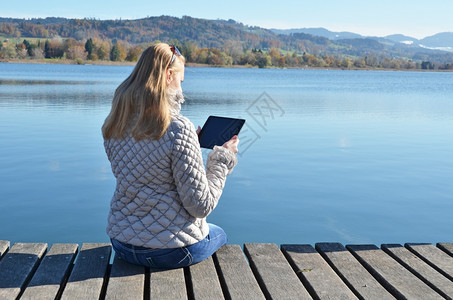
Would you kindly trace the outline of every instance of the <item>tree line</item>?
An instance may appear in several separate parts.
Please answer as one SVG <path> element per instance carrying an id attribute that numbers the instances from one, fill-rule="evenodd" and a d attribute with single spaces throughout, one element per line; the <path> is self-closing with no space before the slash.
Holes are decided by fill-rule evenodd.
<path id="1" fill-rule="evenodd" d="M 213 47 L 200 47 L 193 42 L 180 42 L 176 40 L 169 40 L 168 43 L 177 45 L 188 63 L 200 64 L 214 66 L 241 66 L 265 68 L 273 67 L 282 68 L 302 68 L 306 67 L 323 68 L 362 69 L 370 68 L 377 69 L 399 69 L 403 70 L 426 69 L 453 70 L 453 64 L 437 64 L 427 61 L 415 62 L 409 59 L 394 59 L 381 55 L 371 53 L 364 57 L 353 56 L 304 53 L 289 52 L 273 47 L 268 50 L 254 48 L 246 50 L 240 42 L 234 41 L 226 41 L 221 48 Z M 136 62 L 144 50 L 151 45 L 161 41 L 145 44 L 132 44 L 114 39 L 109 41 L 97 38 L 91 38 L 84 40 L 54 38 L 52 39 L 25 39 L 21 42 L 16 42 L 4 39 L 0 52 L 0 59 L 4 60 L 13 59 L 29 59 L 33 60 L 42 59 L 63 59 L 72 60 L 80 64 L 87 62 L 105 61 L 122 62 Z"/>

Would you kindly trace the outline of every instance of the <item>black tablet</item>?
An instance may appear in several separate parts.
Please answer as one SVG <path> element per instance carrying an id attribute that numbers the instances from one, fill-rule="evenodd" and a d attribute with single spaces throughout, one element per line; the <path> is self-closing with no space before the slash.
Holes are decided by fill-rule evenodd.
<path id="1" fill-rule="evenodd" d="M 244 119 L 229 118 L 225 117 L 213 116 L 209 116 L 207 120 L 203 126 L 198 136 L 201 147 L 206 148 L 212 149 L 216 145 L 220 146 L 232 138 L 234 135 L 238 135 L 241 129 L 245 122 Z"/>

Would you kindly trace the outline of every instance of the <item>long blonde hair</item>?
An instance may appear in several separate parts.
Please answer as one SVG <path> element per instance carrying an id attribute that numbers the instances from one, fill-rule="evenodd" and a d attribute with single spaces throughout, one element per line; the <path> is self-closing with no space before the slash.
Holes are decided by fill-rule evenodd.
<path id="1" fill-rule="evenodd" d="M 131 134 L 137 141 L 146 138 L 159 139 L 166 131 L 170 123 L 171 115 L 169 109 L 167 81 L 166 83 L 167 70 L 171 69 L 175 72 L 181 71 L 185 61 L 183 56 L 177 56 L 171 64 L 173 54 L 168 44 L 160 43 L 146 48 L 129 77 L 120 84 L 116 90 L 113 98 L 111 110 L 102 127 L 102 132 L 104 139 L 118 138 L 122 138 L 131 126 Z M 132 120 L 136 120 L 134 124 Z"/>

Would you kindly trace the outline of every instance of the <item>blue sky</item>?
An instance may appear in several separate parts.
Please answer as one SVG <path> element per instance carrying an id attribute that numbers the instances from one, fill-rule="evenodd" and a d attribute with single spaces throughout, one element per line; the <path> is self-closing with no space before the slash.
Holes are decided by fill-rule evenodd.
<path id="1" fill-rule="evenodd" d="M 5 17 L 31 18 L 36 17 L 58 16 L 71 18 L 124 19 L 136 19 L 151 16 L 169 15 L 179 17 L 185 15 L 199 18 L 212 19 L 233 19 L 248 25 L 254 25 L 266 28 L 278 28 L 282 29 L 323 27 L 332 31 L 349 31 L 365 35 L 383 36 L 398 33 L 418 38 L 422 38 L 441 32 L 453 32 L 453 0 L 432 0 L 428 1 L 410 0 L 339 0 L 298 1 L 292 0 L 267 2 L 263 0 L 234 1 L 209 1 L 205 0 L 183 1 L 177 0 L 163 1 L 141 0 L 129 1 L 107 0 L 82 0 L 72 1 L 50 0 L 21 0 L 19 6 L 16 1 L 3 1 L 0 10 L 0 16 Z"/>

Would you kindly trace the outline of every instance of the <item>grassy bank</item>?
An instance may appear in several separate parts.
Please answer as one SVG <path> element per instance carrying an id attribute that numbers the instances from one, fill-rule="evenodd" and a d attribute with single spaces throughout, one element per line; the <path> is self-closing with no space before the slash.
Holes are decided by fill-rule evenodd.
<path id="1" fill-rule="evenodd" d="M 12 63 L 35 64 L 61 64 L 84 65 L 101 65 L 134 66 L 137 62 L 130 62 L 124 61 L 120 62 L 116 61 L 86 60 L 76 59 L 78 60 L 62 59 L 0 59 L 0 63 Z M 374 71 L 407 71 L 430 72 L 453 72 L 453 70 L 435 70 L 413 69 L 403 69 L 381 68 L 374 68 L 370 67 L 356 68 L 357 67 L 345 68 L 321 67 L 304 66 L 300 67 L 287 67 L 282 69 L 299 69 L 324 70 L 351 70 Z M 214 65 L 195 63 L 191 63 L 189 62 L 185 64 L 188 67 L 203 67 L 226 68 L 258 68 L 257 66 L 247 65 Z M 275 67 L 266 67 L 266 69 L 281 69 L 283 68 Z"/>

